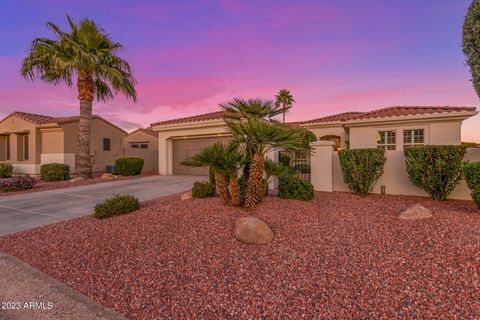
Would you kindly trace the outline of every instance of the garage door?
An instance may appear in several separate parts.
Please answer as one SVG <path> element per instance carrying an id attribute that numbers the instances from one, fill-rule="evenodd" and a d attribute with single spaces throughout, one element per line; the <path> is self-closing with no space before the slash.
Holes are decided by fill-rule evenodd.
<path id="1" fill-rule="evenodd" d="M 203 138 L 192 138 L 173 140 L 173 144 L 172 148 L 173 152 L 173 174 L 182 175 L 208 175 L 208 170 L 205 168 L 199 168 L 186 166 L 179 164 L 188 157 L 193 155 L 199 152 L 201 148 L 215 143 L 219 141 L 223 142 L 227 142 L 230 138 L 226 137 L 205 137 Z"/>

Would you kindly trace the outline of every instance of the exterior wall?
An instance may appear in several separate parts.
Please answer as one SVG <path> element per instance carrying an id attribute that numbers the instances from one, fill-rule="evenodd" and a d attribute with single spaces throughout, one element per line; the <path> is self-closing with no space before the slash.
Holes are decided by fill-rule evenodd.
<path id="1" fill-rule="evenodd" d="M 446 144 L 457 145 L 461 143 L 461 121 L 439 121 L 421 122 L 409 121 L 411 122 L 393 124 L 381 123 L 372 124 L 368 126 L 360 126 L 350 127 L 350 146 L 352 149 L 359 148 L 377 148 L 377 132 L 381 130 L 395 130 L 397 133 L 397 139 L 396 150 L 403 150 L 403 130 L 412 129 L 425 129 L 425 144 Z"/>
<path id="2" fill-rule="evenodd" d="M 179 128 L 173 128 L 169 130 L 161 129 L 165 131 L 159 131 L 158 144 L 159 142 L 158 153 L 159 164 L 158 166 L 159 174 L 164 175 L 173 175 L 172 156 L 172 142 L 175 138 L 200 137 L 214 137 L 216 136 L 221 137 L 227 135 L 226 128 L 223 124 L 223 121 L 219 122 L 217 122 L 203 126 L 183 126 Z"/>
<path id="3" fill-rule="evenodd" d="M 388 194 L 403 195 L 428 196 L 423 190 L 416 187 L 410 182 L 406 169 L 405 159 L 403 151 L 388 151 L 383 174 L 374 186 L 372 193 L 380 193 L 381 185 L 385 186 L 385 192 Z M 337 151 L 331 153 L 332 158 L 333 184 L 333 191 L 340 191 L 349 192 L 349 188 L 343 181 L 343 177 Z M 449 197 L 450 199 L 471 200 L 470 191 L 463 180 L 456 188 Z M 466 153 L 465 160 L 472 161 L 480 161 L 480 148 L 469 148 Z M 324 173 L 315 169 L 312 160 L 312 181 L 314 176 L 319 177 Z M 321 151 L 320 152 L 325 153 L 328 151 Z"/>
<path id="4" fill-rule="evenodd" d="M 143 172 L 158 172 L 158 159 L 159 155 L 158 148 L 158 138 L 146 133 L 141 131 L 137 131 L 133 133 L 128 135 L 124 138 L 124 142 L 123 146 L 124 150 L 124 157 L 136 157 L 144 159 L 144 163 Z M 148 143 L 148 149 L 135 148 L 131 148 L 131 143 Z"/>
<path id="5" fill-rule="evenodd" d="M 305 128 L 314 133 L 317 138 L 317 140 L 321 140 L 319 139 L 324 136 L 331 135 L 339 136 L 341 140 L 341 147 L 345 147 L 345 141 L 350 139 L 347 133 L 344 128 L 340 125 L 335 125 L 337 126 L 331 126 L 313 127 L 305 126 Z"/>

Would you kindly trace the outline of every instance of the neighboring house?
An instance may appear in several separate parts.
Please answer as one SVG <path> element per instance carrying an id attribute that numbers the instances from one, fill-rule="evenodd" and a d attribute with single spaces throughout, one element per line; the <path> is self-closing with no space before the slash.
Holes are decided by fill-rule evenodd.
<path id="1" fill-rule="evenodd" d="M 50 163 L 64 163 L 69 165 L 72 173 L 75 169 L 75 155 L 78 137 L 79 116 L 65 117 L 53 117 L 21 112 L 13 112 L 0 121 L 0 162 L 8 162 L 13 164 L 15 173 L 39 174 L 41 164 Z M 117 126 L 98 116 L 92 116 L 91 152 L 92 170 L 96 172 L 104 172 L 107 165 L 113 165 L 116 159 L 122 157 L 123 142 L 126 132 Z"/>
<path id="2" fill-rule="evenodd" d="M 306 121 L 291 123 L 305 128 L 313 132 L 319 140 L 333 141 L 337 150 L 344 147 L 348 144 L 351 148 L 384 148 L 388 150 L 402 150 L 406 147 L 433 144 L 452 144 L 456 145 L 461 143 L 461 125 L 464 120 L 478 113 L 474 107 L 392 107 L 375 110 L 368 112 L 347 112 Z M 224 112 L 220 111 L 200 115 L 154 123 L 150 126 L 158 133 L 159 173 L 164 175 L 179 174 L 206 174 L 206 169 L 185 167 L 179 163 L 188 156 L 195 154 L 202 147 L 215 142 L 228 140 L 228 134 L 223 120 Z"/>
<path id="3" fill-rule="evenodd" d="M 144 163 L 143 172 L 158 172 L 158 132 L 153 131 L 151 128 L 140 128 L 132 132 L 127 135 L 124 140 L 124 157 L 138 157 L 144 159 Z"/>

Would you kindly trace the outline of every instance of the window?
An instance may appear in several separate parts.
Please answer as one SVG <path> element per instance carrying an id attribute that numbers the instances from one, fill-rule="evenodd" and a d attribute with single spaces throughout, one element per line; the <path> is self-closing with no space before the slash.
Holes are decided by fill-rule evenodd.
<path id="1" fill-rule="evenodd" d="M 389 150 L 396 150 L 396 132 L 394 131 L 378 131 L 378 138 L 377 143 L 378 141 L 377 147 L 382 149 Z"/>
<path id="2" fill-rule="evenodd" d="M 23 160 L 28 160 L 29 156 L 29 142 L 28 135 L 24 135 L 23 138 L 24 141 L 23 146 L 24 147 L 23 154 Z"/>
<path id="3" fill-rule="evenodd" d="M 103 138 L 103 151 L 110 151 L 111 149 L 111 143 L 110 138 Z"/>
<path id="4" fill-rule="evenodd" d="M 10 160 L 10 136 L 6 136 L 6 141 L 5 145 L 6 151 L 5 149 L 6 156 L 6 160 Z"/>
<path id="5" fill-rule="evenodd" d="M 142 144 L 140 144 L 140 148 L 147 149 L 148 149 L 148 144 L 144 143 Z"/>
<path id="6" fill-rule="evenodd" d="M 148 149 L 148 143 L 131 143 L 130 146 L 132 148 L 137 148 Z"/>
<path id="7" fill-rule="evenodd" d="M 131 148 L 139 148 L 139 144 L 131 144 Z"/>
<path id="8" fill-rule="evenodd" d="M 404 130 L 403 132 L 404 148 L 419 146 L 423 146 L 424 144 L 424 129 L 413 129 L 409 130 Z"/>

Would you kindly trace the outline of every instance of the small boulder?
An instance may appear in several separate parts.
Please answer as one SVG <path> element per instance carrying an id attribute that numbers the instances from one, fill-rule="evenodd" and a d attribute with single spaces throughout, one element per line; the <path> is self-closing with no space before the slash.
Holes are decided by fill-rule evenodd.
<path id="1" fill-rule="evenodd" d="M 113 174 L 109 173 L 104 173 L 103 175 L 102 173 L 101 179 L 104 180 L 110 180 L 115 178 L 115 176 Z"/>
<path id="2" fill-rule="evenodd" d="M 407 220 L 416 220 L 427 219 L 432 217 L 432 214 L 430 210 L 426 208 L 419 204 L 415 204 L 400 213 L 400 219 Z"/>
<path id="3" fill-rule="evenodd" d="M 243 217 L 236 219 L 235 224 L 235 235 L 236 239 L 243 243 L 249 244 L 253 244 L 257 245 L 270 243 L 273 239 L 274 235 L 273 232 L 267 224 L 261 220 L 255 217 L 251 216 L 249 217 Z"/>
<path id="4" fill-rule="evenodd" d="M 182 201 L 187 200 L 189 200 L 193 198 L 192 196 L 192 192 L 188 192 L 183 194 L 182 193 L 181 199 Z"/>
<path id="5" fill-rule="evenodd" d="M 85 178 L 83 177 L 78 177 L 71 179 L 70 182 L 74 183 L 79 182 L 85 180 Z"/>

